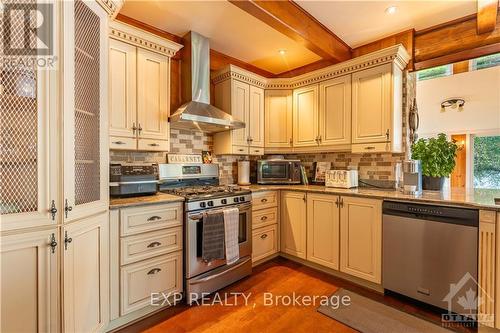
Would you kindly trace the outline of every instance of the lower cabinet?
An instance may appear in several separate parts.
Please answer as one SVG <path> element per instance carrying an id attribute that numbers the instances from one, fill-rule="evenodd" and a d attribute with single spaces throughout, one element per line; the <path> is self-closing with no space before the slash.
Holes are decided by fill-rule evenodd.
<path id="1" fill-rule="evenodd" d="M 252 231 L 252 261 L 256 262 L 277 253 L 278 249 L 278 228 L 276 224 L 275 224 L 264 227 L 259 228 Z"/>
<path id="2" fill-rule="evenodd" d="M 340 271 L 365 280 L 379 284 L 381 283 L 382 222 L 382 204 L 381 200 L 354 197 L 340 197 Z"/>
<path id="3" fill-rule="evenodd" d="M 337 270 L 339 269 L 339 226 L 340 222 L 339 209 L 339 196 L 310 193 L 307 196 L 307 260 Z"/>
<path id="4" fill-rule="evenodd" d="M 59 286 L 58 252 L 55 247 L 53 252 L 50 244 L 52 240 L 59 244 L 58 228 L 4 236 L 0 237 L 0 273 L 1 277 L 0 300 L 0 332 L 59 332 L 59 312 L 58 308 Z"/>
<path id="5" fill-rule="evenodd" d="M 289 254 L 304 259 L 306 258 L 306 193 L 290 191 L 282 191 L 281 196 L 281 213 L 280 217 L 281 227 L 281 252 Z"/>
<path id="6" fill-rule="evenodd" d="M 272 258 L 279 250 L 279 228 L 278 205 L 278 191 L 265 191 L 263 192 L 257 192 L 252 194 L 252 262 L 254 263 L 261 262 L 266 259 Z"/>
<path id="7" fill-rule="evenodd" d="M 109 273 L 108 250 L 108 212 L 63 226 L 63 239 L 61 243 L 63 256 L 63 294 L 64 332 L 92 332 L 101 331 L 108 322 L 109 316 Z"/>

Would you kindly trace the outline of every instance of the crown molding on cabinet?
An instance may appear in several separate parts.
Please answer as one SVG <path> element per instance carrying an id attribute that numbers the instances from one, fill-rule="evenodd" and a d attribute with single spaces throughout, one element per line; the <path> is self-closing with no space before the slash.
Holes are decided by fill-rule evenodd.
<path id="1" fill-rule="evenodd" d="M 116 16 L 123 5 L 124 4 L 124 0 L 96 0 L 97 3 L 107 12 L 109 17 L 113 18 L 116 17 Z"/>
<path id="2" fill-rule="evenodd" d="M 109 36 L 112 38 L 158 53 L 165 55 L 169 57 L 172 57 L 184 46 L 180 44 L 136 28 L 130 25 L 116 21 L 112 21 L 109 26 Z"/>
<path id="3" fill-rule="evenodd" d="M 293 89 L 323 81 L 340 76 L 388 63 L 394 63 L 399 69 L 404 70 L 411 58 L 404 46 L 400 44 L 383 49 L 314 71 L 294 77 L 288 78 L 265 78 L 249 71 L 230 65 L 212 75 L 212 82 L 216 84 L 228 79 L 232 78 L 260 87 L 267 89 Z"/>

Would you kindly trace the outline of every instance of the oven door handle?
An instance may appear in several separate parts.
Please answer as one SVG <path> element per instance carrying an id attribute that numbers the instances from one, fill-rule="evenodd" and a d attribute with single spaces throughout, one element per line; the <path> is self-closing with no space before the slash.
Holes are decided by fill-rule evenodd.
<path id="1" fill-rule="evenodd" d="M 232 208 L 233 207 L 238 208 L 240 212 L 244 211 L 248 209 L 251 207 L 251 203 L 245 203 L 245 204 L 233 206 L 228 206 L 228 208 Z M 203 218 L 203 214 L 196 214 L 194 215 L 188 215 L 188 218 L 191 220 L 199 220 Z M 215 210 L 209 209 L 204 212 L 209 212 L 207 211 L 214 212 L 221 212 L 225 209 L 223 208 L 221 209 L 213 209 Z"/>
<path id="2" fill-rule="evenodd" d="M 247 263 L 247 262 L 252 259 L 249 258 L 236 265 L 231 267 L 227 270 L 222 271 L 214 275 L 211 275 L 196 281 L 191 282 L 189 283 L 193 285 L 203 283 L 209 281 L 227 273 L 240 267 Z"/>

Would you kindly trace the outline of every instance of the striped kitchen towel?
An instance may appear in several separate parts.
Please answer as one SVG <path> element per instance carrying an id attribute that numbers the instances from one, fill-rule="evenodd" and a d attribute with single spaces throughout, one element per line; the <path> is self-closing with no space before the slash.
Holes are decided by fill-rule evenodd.
<path id="1" fill-rule="evenodd" d="M 230 208 L 223 211 L 224 215 L 225 237 L 225 246 L 226 260 L 228 265 L 232 264 L 239 260 L 239 246 L 238 242 L 239 224 L 239 208 Z"/>

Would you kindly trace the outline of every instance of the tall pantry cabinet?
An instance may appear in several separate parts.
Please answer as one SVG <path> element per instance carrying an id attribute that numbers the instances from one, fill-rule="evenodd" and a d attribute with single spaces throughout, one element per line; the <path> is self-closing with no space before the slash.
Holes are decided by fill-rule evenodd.
<path id="1" fill-rule="evenodd" d="M 58 57 L 53 69 L 8 65 L 3 65 L 0 86 L 0 127 L 1 139 L 0 166 L 1 170 L 0 209 L 1 313 L 0 332 L 30 331 L 63 332 L 80 332 L 103 331 L 108 321 L 108 263 L 107 237 L 108 231 L 108 182 L 107 109 L 108 21 L 121 5 L 121 1 L 76 1 L 53 2 L 54 16 L 54 56 Z M 20 20 L 21 15 L 1 19 Z M 15 38 L 20 38 L 22 34 L 14 34 Z M 24 22 L 9 22 L 18 25 Z"/>

